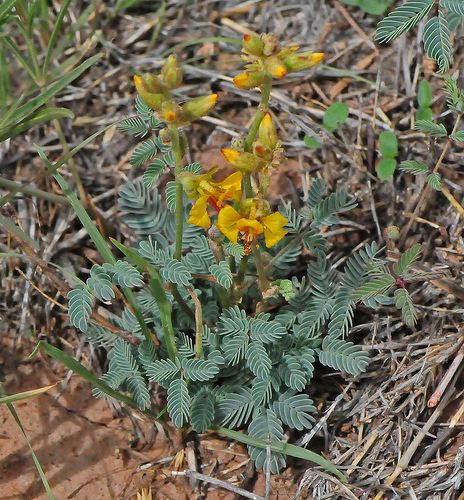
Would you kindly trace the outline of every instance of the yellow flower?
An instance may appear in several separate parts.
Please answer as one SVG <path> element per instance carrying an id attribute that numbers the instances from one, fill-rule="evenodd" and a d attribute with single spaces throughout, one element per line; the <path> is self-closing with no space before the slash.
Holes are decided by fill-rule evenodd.
<path id="1" fill-rule="evenodd" d="M 310 51 L 305 52 L 295 53 L 283 58 L 283 63 L 288 71 L 301 71 L 312 67 L 322 62 L 325 57 L 325 53 L 317 53 Z"/>
<path id="2" fill-rule="evenodd" d="M 271 56 L 266 58 L 264 62 L 265 67 L 270 74 L 279 79 L 282 79 L 287 73 L 287 68 L 285 67 L 277 56 Z"/>
<path id="3" fill-rule="evenodd" d="M 159 111 L 163 102 L 164 98 L 163 94 L 150 91 L 147 83 L 145 78 L 138 75 L 134 75 L 134 81 L 137 92 L 144 103 L 152 109 L 156 111 Z"/>
<path id="4" fill-rule="evenodd" d="M 251 153 L 240 151 L 234 149 L 228 148 L 222 148 L 221 151 L 225 159 L 232 165 L 236 168 L 248 172 L 253 172 L 262 169 L 266 166 L 266 162 L 262 159 L 258 157 Z"/>
<path id="5" fill-rule="evenodd" d="M 181 181 L 189 198 L 196 200 L 190 212 L 188 222 L 194 225 L 208 229 L 211 225 L 211 220 L 207 210 L 209 206 L 218 211 L 222 208 L 224 201 L 229 200 L 240 201 L 241 195 L 242 174 L 238 172 L 233 173 L 221 181 L 213 181 L 213 175 L 217 169 L 212 169 L 208 173 L 200 175 L 190 174 L 181 177 Z"/>
<path id="6" fill-rule="evenodd" d="M 258 35 L 250 34 L 244 34 L 242 42 L 243 48 L 245 51 L 256 56 L 262 56 L 264 49 L 264 43 L 262 39 Z"/>
<path id="7" fill-rule="evenodd" d="M 259 140 L 263 145 L 272 150 L 275 148 L 278 143 L 278 138 L 275 126 L 269 113 L 266 113 L 263 118 L 261 122 L 258 130 L 258 134 Z"/>
<path id="8" fill-rule="evenodd" d="M 219 230 L 233 243 L 237 243 L 240 232 L 241 233 L 245 248 L 246 253 L 250 252 L 251 248 L 258 236 L 264 233 L 265 246 L 269 248 L 275 245 L 289 232 L 284 228 L 288 221 L 281 213 L 275 212 L 268 215 L 264 215 L 254 200 L 246 200 L 245 204 L 246 213 L 240 213 L 231 206 L 227 206 L 221 209 L 219 213 L 217 225 Z"/>
<path id="9" fill-rule="evenodd" d="M 242 89 L 250 89 L 255 87 L 259 87 L 263 83 L 265 76 L 264 72 L 256 72 L 246 71 L 236 75 L 233 79 L 233 81 L 236 87 Z"/>
<path id="10" fill-rule="evenodd" d="M 279 43 L 278 38 L 269 34 L 253 35 L 255 34 L 244 34 L 242 42 L 242 59 L 246 64 L 246 71 L 239 74 L 234 78 L 234 84 L 239 88 L 246 89 L 250 89 L 254 87 L 262 86 L 265 81 L 269 81 L 273 78 L 282 79 L 290 72 L 301 71 L 309 68 L 321 62 L 324 58 L 324 53 L 315 53 L 311 51 L 306 51 L 298 53 L 299 46 L 295 44 L 291 44 L 283 46 Z"/>
<path id="11" fill-rule="evenodd" d="M 209 113 L 210 110 L 216 105 L 217 99 L 217 95 L 216 93 L 205 96 L 201 96 L 190 100 L 184 103 L 182 107 L 183 111 L 183 118 L 189 121 L 199 118 Z"/>
<path id="12" fill-rule="evenodd" d="M 161 71 L 160 75 L 166 87 L 170 90 L 177 88 L 182 82 L 182 71 L 177 64 L 177 59 L 172 53 L 165 61 Z"/>
<path id="13" fill-rule="evenodd" d="M 207 229 L 211 226 L 211 220 L 208 213 L 208 201 L 209 197 L 206 195 L 199 198 L 193 205 L 191 209 L 188 221 L 191 224 Z"/>

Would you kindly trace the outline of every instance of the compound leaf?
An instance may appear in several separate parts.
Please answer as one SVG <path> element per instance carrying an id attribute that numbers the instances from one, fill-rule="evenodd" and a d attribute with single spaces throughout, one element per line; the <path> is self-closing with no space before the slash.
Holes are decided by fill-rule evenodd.
<path id="1" fill-rule="evenodd" d="M 93 303 L 92 296 L 86 288 L 77 288 L 70 291 L 67 296 L 68 300 L 70 323 L 84 333 L 88 330 L 88 322 L 91 314 Z"/>
<path id="2" fill-rule="evenodd" d="M 388 43 L 406 32 L 413 27 L 430 12 L 435 3 L 435 0 L 408 0 L 405 4 L 401 5 L 390 13 L 390 14 L 379 22 L 375 36 L 375 40 L 381 43 Z"/>
<path id="3" fill-rule="evenodd" d="M 172 421 L 176 427 L 180 428 L 188 421 L 191 402 L 191 400 L 186 382 L 183 378 L 171 380 L 167 392 L 167 410 Z"/>

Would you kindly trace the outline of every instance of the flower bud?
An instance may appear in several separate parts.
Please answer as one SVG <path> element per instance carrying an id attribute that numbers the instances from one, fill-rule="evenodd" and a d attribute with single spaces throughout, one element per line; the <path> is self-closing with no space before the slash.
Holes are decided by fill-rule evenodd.
<path id="1" fill-rule="evenodd" d="M 134 75 L 134 81 L 138 94 L 144 103 L 152 109 L 158 112 L 161 107 L 164 97 L 162 94 L 157 93 L 153 93 L 147 90 L 144 80 L 140 75 Z"/>
<path id="2" fill-rule="evenodd" d="M 249 89 L 260 86 L 264 80 L 264 74 L 261 72 L 255 72 L 245 71 L 235 76 L 233 80 L 236 87 L 243 89 Z"/>
<path id="3" fill-rule="evenodd" d="M 263 45 L 264 43 L 263 49 L 263 53 L 265 56 L 269 56 L 276 52 L 278 50 L 279 46 L 278 38 L 276 36 L 268 34 L 263 34 L 262 37 Z"/>
<path id="4" fill-rule="evenodd" d="M 172 123 L 176 121 L 179 116 L 180 112 L 180 107 L 171 101 L 167 101 L 162 104 L 161 109 L 159 115 L 161 119 L 168 123 Z"/>
<path id="5" fill-rule="evenodd" d="M 215 105 L 217 101 L 217 94 L 210 94 L 210 95 L 198 97 L 190 100 L 186 102 L 183 106 L 183 119 L 190 121 L 199 118 L 209 113 Z"/>
<path id="6" fill-rule="evenodd" d="M 295 53 L 288 56 L 284 58 L 283 62 L 287 70 L 295 72 L 305 70 L 310 68 L 318 64 L 324 60 L 325 55 L 326 54 L 308 51 L 307 52 Z"/>
<path id="7" fill-rule="evenodd" d="M 278 57 L 272 56 L 266 59 L 265 64 L 266 70 L 275 77 L 279 79 L 283 78 L 287 74 L 287 70 Z"/>
<path id="8" fill-rule="evenodd" d="M 185 192 L 190 199 L 194 199 L 198 186 L 199 181 L 197 176 L 195 174 L 185 171 L 178 173 L 178 179 L 182 185 Z"/>
<path id="9" fill-rule="evenodd" d="M 243 48 L 249 53 L 256 56 L 263 56 L 264 43 L 259 36 L 255 35 L 245 34 L 242 40 Z"/>
<path id="10" fill-rule="evenodd" d="M 182 71 L 177 64 L 177 60 L 175 56 L 171 54 L 165 62 L 161 70 L 161 77 L 164 83 L 169 90 L 173 89 L 177 87 L 181 84 L 182 80 Z"/>
<path id="11" fill-rule="evenodd" d="M 172 134 L 171 130 L 167 128 L 164 128 L 160 130 L 158 134 L 162 142 L 167 145 L 172 143 Z"/>
<path id="12" fill-rule="evenodd" d="M 263 145 L 272 150 L 275 148 L 278 142 L 278 138 L 275 126 L 269 113 L 266 113 L 263 118 L 261 122 L 258 130 L 258 134 L 259 140 Z"/>
<path id="13" fill-rule="evenodd" d="M 271 155 L 271 153 L 269 149 L 260 142 L 256 141 L 253 145 L 253 154 L 262 158 L 265 158 Z"/>
<path id="14" fill-rule="evenodd" d="M 227 148 L 222 148 L 221 151 L 225 159 L 230 163 L 236 168 L 244 171 L 251 172 L 259 170 L 266 166 L 266 162 L 260 158 L 250 153 L 246 152 L 238 151 L 233 149 Z"/>
<path id="15" fill-rule="evenodd" d="M 162 93 L 166 91 L 166 88 L 158 76 L 150 73 L 145 73 L 142 78 L 143 78 L 144 88 L 145 86 L 146 90 L 152 93 Z"/>
<path id="16" fill-rule="evenodd" d="M 399 239 L 400 233 L 400 231 L 398 227 L 396 226 L 388 226 L 384 231 L 384 235 L 386 239 L 395 240 Z"/>

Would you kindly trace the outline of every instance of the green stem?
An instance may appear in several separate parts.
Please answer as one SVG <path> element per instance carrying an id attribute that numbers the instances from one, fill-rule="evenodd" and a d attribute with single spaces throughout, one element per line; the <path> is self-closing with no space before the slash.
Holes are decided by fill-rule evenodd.
<path id="1" fill-rule="evenodd" d="M 174 155 L 175 163 L 176 200 L 176 210 L 175 214 L 176 232 L 174 258 L 180 261 L 182 256 L 183 234 L 184 213 L 183 200 L 183 188 L 179 176 L 182 171 L 183 166 L 182 163 L 182 154 L 180 142 L 179 129 L 173 125 L 168 128 L 171 132 L 172 147 Z"/>
<path id="2" fill-rule="evenodd" d="M 272 81 L 269 79 L 264 82 L 261 93 L 261 99 L 259 107 L 256 113 L 244 143 L 244 152 L 251 152 L 254 141 L 258 132 L 259 127 L 263 118 L 268 110 L 269 104 L 270 94 L 272 85 Z"/>
<path id="3" fill-rule="evenodd" d="M 253 144 L 259 129 L 261 123 L 269 107 L 269 102 L 272 85 L 272 79 L 268 78 L 264 83 L 261 90 L 261 101 L 250 128 L 244 142 L 244 152 L 252 152 Z M 255 258 L 257 270 L 259 278 L 260 289 L 263 290 L 267 287 L 267 279 L 265 275 L 264 268 L 259 252 L 254 249 L 253 252 Z M 252 198 L 253 194 L 251 174 L 247 173 L 243 173 L 243 191 L 245 194 L 246 198 Z M 248 256 L 244 256 L 241 261 L 237 280 L 238 284 L 242 283 L 246 272 L 248 260 Z"/>
<path id="4" fill-rule="evenodd" d="M 169 358 L 173 361 L 178 357 L 178 354 L 175 339 L 175 334 L 172 322 L 172 313 L 171 306 L 164 291 L 162 280 L 158 272 L 155 268 L 151 267 L 148 269 L 151 277 L 150 284 L 150 289 L 153 296 L 154 296 L 159 308 L 165 343 Z"/>
<path id="5" fill-rule="evenodd" d="M 78 171 L 77 165 L 73 158 L 69 158 L 69 165 L 73 179 L 76 185 L 80 200 L 82 201 L 84 205 L 87 205 L 86 201 L 87 195 L 83 184 Z M 52 122 L 55 128 L 60 141 L 62 147 L 65 154 L 70 154 L 70 149 L 59 120 L 55 118 Z"/>
<path id="6" fill-rule="evenodd" d="M 259 129 L 259 127 L 265 115 L 268 110 L 272 81 L 271 79 L 267 79 L 264 83 L 261 92 L 261 101 L 250 128 L 244 142 L 244 152 L 252 152 L 253 144 Z M 253 194 L 251 178 L 251 174 L 248 173 L 244 173 L 243 178 L 243 190 L 247 198 L 252 198 Z"/>

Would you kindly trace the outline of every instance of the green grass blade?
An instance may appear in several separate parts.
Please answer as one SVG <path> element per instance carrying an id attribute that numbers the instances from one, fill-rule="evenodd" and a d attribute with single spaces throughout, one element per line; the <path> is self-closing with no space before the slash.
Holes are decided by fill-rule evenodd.
<path id="1" fill-rule="evenodd" d="M 6 56 L 6 52 L 5 47 L 0 39 L 0 108 L 6 107 L 10 94 L 11 84 L 9 72 L 8 61 Z"/>
<path id="2" fill-rule="evenodd" d="M 10 11 L 16 2 L 16 0 L 4 0 L 2 4 L 0 6 L 0 23 L 2 22 L 4 18 L 8 15 Z"/>
<path id="3" fill-rule="evenodd" d="M 101 59 L 102 55 L 101 54 L 97 54 L 85 61 L 67 75 L 50 85 L 42 92 L 37 96 L 18 108 L 10 118 L 10 120 L 16 123 L 21 121 L 37 109 L 48 102 L 52 98 L 82 74 L 91 66 Z"/>
<path id="4" fill-rule="evenodd" d="M 36 188 L 26 186 L 20 183 L 6 179 L 0 176 L 0 188 L 4 188 L 10 191 L 11 194 L 20 193 L 31 196 L 36 197 L 43 199 L 62 205 L 69 205 L 68 201 L 66 197 L 48 191 L 44 191 Z M 0 200 L 0 207 L 3 206 L 3 196 Z"/>
<path id="5" fill-rule="evenodd" d="M 344 482 L 348 482 L 346 476 L 342 473 L 329 461 L 320 455 L 304 448 L 294 445 L 282 442 L 275 442 L 270 444 L 271 451 L 279 452 L 293 457 L 298 458 L 312 462 L 320 466 L 337 477 Z M 252 437 L 244 433 L 221 427 L 214 427 L 213 429 L 219 434 L 245 444 L 264 449 L 266 449 L 269 444 L 264 440 Z"/>
<path id="6" fill-rule="evenodd" d="M 50 356 L 87 381 L 107 395 L 124 403 L 134 408 L 138 409 L 136 402 L 130 397 L 118 391 L 111 388 L 104 382 L 97 377 L 86 368 L 79 362 L 72 357 L 61 350 L 44 341 L 39 341 L 30 356 L 30 358 L 36 355 L 42 349 Z M 158 419 L 161 416 L 149 410 L 144 410 L 143 413 L 152 418 Z"/>
<path id="7" fill-rule="evenodd" d="M 57 162 L 55 162 L 49 170 L 49 173 L 53 173 L 52 174 L 62 166 L 68 162 L 70 158 L 74 157 L 78 152 L 90 143 L 99 136 L 101 135 L 114 126 L 118 122 L 111 124 L 96 132 L 87 138 L 67 153 L 62 156 Z"/>
<path id="8" fill-rule="evenodd" d="M 21 52 L 17 47 L 13 40 L 10 37 L 6 36 L 3 39 L 6 46 L 11 52 L 15 57 L 19 63 L 27 72 L 31 78 L 34 83 L 37 76 L 33 65 Z"/>
<path id="9" fill-rule="evenodd" d="M 0 214 L 0 225 L 9 232 L 13 234 L 17 239 L 26 243 L 33 248 L 37 250 L 38 248 L 37 243 L 33 240 L 18 226 L 10 219 Z"/>
<path id="10" fill-rule="evenodd" d="M 56 171 L 43 150 L 40 146 L 36 145 L 40 157 L 59 185 L 65 195 L 68 199 L 71 205 L 82 224 L 84 226 L 104 261 L 114 264 L 116 260 L 107 243 L 90 217 L 82 204 L 75 194 L 72 191 L 69 185 L 60 173 Z"/>
<path id="11" fill-rule="evenodd" d="M 10 119 L 10 118 L 23 102 L 25 101 L 26 97 L 24 94 L 22 94 L 14 100 L 12 104 L 10 104 L 8 108 L 0 110 L 2 114 L 0 116 L 0 127 L 7 126 L 5 125 L 9 123 Z"/>
<path id="12" fill-rule="evenodd" d="M 96 7 L 100 0 L 92 0 L 85 9 L 73 23 L 69 26 L 61 40 L 60 43 L 57 44 L 56 51 L 59 54 L 63 53 L 66 47 L 70 42 L 74 36 L 76 32 L 80 30 L 88 21 L 89 17 L 95 13 Z M 92 29 L 92 34 L 94 33 L 95 29 Z"/>
<path id="13" fill-rule="evenodd" d="M 0 397 L 0 404 L 6 404 L 11 403 L 17 401 L 30 399 L 35 397 L 48 391 L 57 385 L 56 384 L 45 386 L 40 388 L 9 395 Z"/>
<path id="14" fill-rule="evenodd" d="M 22 433 L 26 442 L 31 453 L 32 458 L 48 497 L 51 500 L 55 500 L 53 493 L 49 484 L 42 466 L 30 443 L 29 439 L 13 404 L 11 403 L 6 403 L 8 408 L 16 422 Z"/>
<path id="15" fill-rule="evenodd" d="M 56 164 L 52 165 L 42 148 L 36 144 L 37 149 L 40 157 L 61 188 L 63 192 L 68 199 L 76 214 L 92 240 L 104 261 L 113 264 L 117 261 L 109 247 L 107 242 L 100 232 L 95 224 L 78 198 L 72 191 L 69 185 L 57 170 Z M 138 307 L 135 295 L 132 290 L 125 288 L 121 288 L 130 305 L 137 319 L 143 333 L 146 339 L 151 341 L 151 334 L 144 320 L 143 315 Z"/>
<path id="16" fill-rule="evenodd" d="M 147 270 L 150 276 L 150 292 L 155 299 L 159 307 L 163 331 L 169 358 L 174 361 L 178 356 L 175 338 L 175 334 L 172 322 L 172 308 L 164 290 L 162 280 L 158 270 L 150 263 L 142 257 L 134 250 L 127 247 L 111 237 L 112 243 L 142 271 Z"/>
<path id="17" fill-rule="evenodd" d="M 42 72 L 43 77 L 45 78 L 47 74 L 51 58 L 55 47 L 56 41 L 62 26 L 64 19 L 69 7 L 71 0 L 64 0 L 64 1 L 59 12 L 51 35 L 49 41 L 47 48 L 46 54 L 43 65 Z"/>
<path id="18" fill-rule="evenodd" d="M 135 401 L 131 398 L 109 387 L 106 383 L 102 381 L 71 356 L 59 349 L 44 341 L 39 341 L 29 357 L 30 358 L 34 357 L 40 350 L 44 350 L 48 355 L 64 365 L 69 369 L 89 382 L 94 386 L 109 396 L 119 400 L 133 407 L 137 407 Z"/>
<path id="19" fill-rule="evenodd" d="M 54 119 L 66 118 L 73 119 L 75 115 L 72 111 L 66 108 L 60 108 L 56 107 L 54 108 L 49 108 L 42 110 L 40 110 L 32 116 L 28 117 L 23 121 L 11 127 L 4 127 L 0 128 L 0 142 L 10 138 L 12 138 L 31 128 L 36 125 L 47 122 Z"/>

